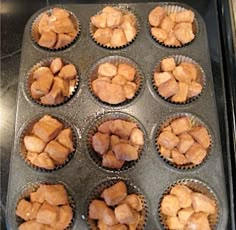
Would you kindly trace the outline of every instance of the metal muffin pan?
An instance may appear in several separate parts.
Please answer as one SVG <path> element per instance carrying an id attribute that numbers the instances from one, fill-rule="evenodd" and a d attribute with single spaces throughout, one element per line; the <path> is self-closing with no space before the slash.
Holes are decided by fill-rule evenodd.
<path id="1" fill-rule="evenodd" d="M 68 48 L 61 51 L 51 52 L 41 48 L 32 41 L 30 31 L 33 20 L 42 12 L 53 7 L 44 8 L 34 14 L 28 22 L 26 26 L 23 40 L 21 62 L 19 77 L 14 145 L 12 149 L 7 206 L 7 229 L 14 229 L 15 211 L 16 203 L 15 199 L 20 193 L 26 184 L 42 181 L 54 182 L 59 181 L 69 186 L 73 192 L 73 198 L 75 202 L 75 219 L 72 229 L 88 229 L 86 218 L 87 209 L 86 202 L 93 189 L 103 181 L 110 177 L 120 176 L 128 179 L 137 186 L 145 197 L 149 210 L 145 229 L 150 230 L 163 229 L 158 217 L 158 206 L 160 198 L 168 186 L 181 179 L 195 179 L 204 183 L 214 191 L 219 203 L 219 216 L 218 230 L 226 229 L 229 215 L 229 210 L 227 205 L 226 178 L 224 173 L 222 152 L 217 112 L 208 46 L 205 23 L 199 14 L 193 9 L 198 23 L 198 33 L 193 42 L 181 48 L 167 48 L 157 43 L 150 35 L 148 24 L 148 14 L 154 7 L 165 3 L 139 3 L 135 4 L 121 4 L 115 5 L 131 9 L 137 16 L 140 26 L 140 31 L 134 42 L 126 47 L 114 50 L 101 47 L 94 42 L 90 35 L 89 28 L 90 18 L 103 8 L 104 4 L 85 4 L 67 5 L 63 7 L 76 14 L 82 27 L 77 41 Z M 88 154 L 86 142 L 86 128 L 97 116 L 116 111 L 126 113 L 137 119 L 145 127 L 146 139 L 145 148 L 141 158 L 133 168 L 120 173 L 110 172 L 102 169 L 92 162 Z M 48 114 L 57 115 L 70 122 L 77 131 L 78 143 L 76 151 L 72 159 L 61 169 L 50 172 L 40 172 L 26 165 L 19 152 L 19 140 L 23 127 L 38 114 Z M 212 132 L 213 145 L 209 157 L 203 165 L 190 170 L 179 170 L 167 164 L 160 159 L 154 145 L 155 130 L 166 118 L 179 113 L 190 113 L 203 121 Z M 122 106 L 104 106 L 93 98 L 90 93 L 87 79 L 93 65 L 103 58 L 112 55 L 117 55 L 129 58 L 137 64 L 144 77 L 142 93 L 132 102 Z M 70 100 L 62 105 L 54 107 L 45 107 L 32 102 L 27 95 L 24 82 L 31 67 L 42 60 L 51 57 L 61 57 L 75 64 L 80 72 L 80 82 L 78 90 Z M 205 89 L 201 96 L 189 104 L 179 105 L 173 104 L 163 100 L 153 89 L 151 78 L 155 67 L 160 60 L 173 54 L 189 56 L 203 68 L 206 78 L 206 84 Z M 188 9 L 192 7 L 178 3 L 174 3 Z"/>

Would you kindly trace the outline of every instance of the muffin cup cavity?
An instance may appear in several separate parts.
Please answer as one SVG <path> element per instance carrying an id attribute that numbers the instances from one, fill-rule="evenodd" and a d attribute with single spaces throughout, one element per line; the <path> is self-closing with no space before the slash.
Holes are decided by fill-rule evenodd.
<path id="1" fill-rule="evenodd" d="M 172 55 L 162 58 L 161 60 L 155 67 L 152 74 L 152 79 L 151 84 L 158 96 L 169 103 L 177 105 L 186 105 L 191 103 L 195 101 L 204 93 L 206 86 L 206 78 L 205 73 L 203 69 L 196 61 L 189 57 L 182 55 Z M 154 74 L 157 73 L 161 72 L 161 62 L 167 58 L 174 58 L 176 65 L 177 66 L 181 64 L 183 62 L 185 62 L 196 65 L 195 66 L 197 71 L 197 78 L 196 82 L 202 85 L 202 91 L 197 95 L 187 99 L 185 102 L 175 102 L 171 101 L 171 98 L 166 98 L 159 94 L 158 87 L 155 85 Z"/>
<path id="2" fill-rule="evenodd" d="M 27 184 L 22 188 L 20 192 L 17 196 L 15 200 L 15 204 L 13 208 L 12 213 L 14 213 L 13 216 L 15 216 L 15 222 L 14 224 L 17 229 L 21 224 L 25 222 L 22 218 L 18 217 L 15 213 L 17 206 L 20 201 L 20 200 L 25 199 L 29 201 L 30 199 L 30 193 L 34 192 L 38 189 L 40 185 L 44 184 L 45 185 L 56 185 L 60 184 L 63 185 L 67 193 L 68 201 L 71 208 L 72 208 L 73 216 L 71 221 L 67 228 L 64 230 L 71 230 L 73 226 L 73 224 L 75 220 L 76 205 L 71 193 L 68 189 L 67 185 L 61 182 L 60 181 L 56 182 L 38 181 L 40 182 L 31 182 Z"/>
<path id="3" fill-rule="evenodd" d="M 111 108 L 117 108 L 127 106 L 134 102 L 140 95 L 143 87 L 144 81 L 144 79 L 139 67 L 138 66 L 135 62 L 128 58 L 120 56 L 109 56 L 99 60 L 99 61 L 94 64 L 89 72 L 88 77 L 88 87 L 92 96 L 95 101 L 104 106 Z M 118 68 L 118 64 L 126 64 L 132 66 L 136 71 L 135 77 L 133 82 L 137 85 L 137 88 L 135 94 L 131 99 L 127 99 L 124 101 L 120 103 L 116 104 L 111 104 L 107 102 L 103 101 L 97 96 L 95 94 L 92 88 L 92 83 L 96 78 L 97 80 L 98 73 L 98 69 L 101 64 L 108 63 L 106 62 L 116 65 Z"/>
<path id="4" fill-rule="evenodd" d="M 67 158 L 63 164 L 56 165 L 55 168 L 51 169 L 42 168 L 35 165 L 30 162 L 27 158 L 27 152 L 26 148 L 24 144 L 24 137 L 31 134 L 33 127 L 45 114 L 41 114 L 40 116 L 37 116 L 30 120 L 26 125 L 20 135 L 19 140 L 19 148 L 20 154 L 22 158 L 26 163 L 27 165 L 36 170 L 42 172 L 53 172 L 64 167 L 73 157 L 75 153 L 77 150 L 78 143 L 77 142 L 77 138 L 76 131 L 75 127 L 63 119 L 61 118 L 50 114 L 50 116 L 51 116 L 56 119 L 64 125 L 64 127 L 63 129 L 67 128 L 71 128 L 72 132 L 72 139 L 73 143 L 74 151 L 70 153 L 69 154 Z"/>
<path id="5" fill-rule="evenodd" d="M 206 162 L 210 156 L 214 145 L 212 137 L 214 137 L 213 136 L 210 130 L 206 124 L 201 120 L 197 117 L 192 114 L 188 113 L 179 113 L 174 115 L 173 115 L 166 118 L 157 128 L 155 133 L 156 133 L 154 138 L 155 148 L 157 150 L 158 154 L 159 157 L 166 163 L 172 167 L 173 167 L 179 170 L 189 170 L 197 168 L 201 166 L 206 163 Z M 190 119 L 192 126 L 193 127 L 202 126 L 206 128 L 207 129 L 210 140 L 210 144 L 208 148 L 206 149 L 207 153 L 207 154 L 201 163 L 196 165 L 190 162 L 184 165 L 179 165 L 174 162 L 173 161 L 171 158 L 163 157 L 165 156 L 161 155 L 160 148 L 159 144 L 157 143 L 157 139 L 164 128 L 171 124 L 171 122 L 182 117 L 187 117 Z"/>
<path id="6" fill-rule="evenodd" d="M 166 220 L 167 216 L 165 214 L 161 213 L 161 203 L 165 195 L 167 195 L 170 193 L 171 189 L 177 185 L 184 185 L 191 189 L 194 192 L 202 193 L 202 194 L 215 201 L 216 205 L 216 211 L 214 214 L 210 214 L 208 217 L 208 219 L 210 226 L 212 230 L 216 230 L 219 222 L 220 214 L 220 208 L 218 199 L 213 190 L 204 183 L 198 180 L 194 179 L 182 179 L 175 182 L 167 188 L 166 189 L 159 200 L 158 209 L 159 220 L 161 224 L 165 230 L 168 230 L 168 228 L 166 224 Z"/>
<path id="7" fill-rule="evenodd" d="M 87 219 L 87 224 L 90 230 L 94 230 L 97 229 L 96 220 L 93 220 L 89 218 L 89 206 L 91 202 L 95 199 L 100 199 L 100 195 L 103 191 L 103 190 L 112 186 L 120 181 L 122 181 L 126 184 L 127 190 L 127 194 L 134 194 L 138 195 L 141 200 L 143 208 L 141 212 L 141 220 L 137 228 L 137 230 L 144 230 L 147 221 L 148 215 L 148 206 L 146 200 L 144 196 L 137 186 L 133 184 L 130 180 L 124 178 L 118 177 L 111 177 L 113 178 L 108 178 L 100 182 L 94 189 L 90 194 L 87 200 L 87 206 L 86 204 L 87 210 L 87 214 L 86 221 Z"/>
<path id="8" fill-rule="evenodd" d="M 37 16 L 36 17 L 33 22 L 31 26 L 31 38 L 35 45 L 40 48 L 49 51 L 54 51 L 52 52 L 59 51 L 60 51 L 68 48 L 75 43 L 75 42 L 78 38 L 81 30 L 81 26 L 79 21 L 75 14 L 65 8 L 61 7 L 55 7 L 48 9 Z M 77 33 L 73 40 L 69 43 L 61 47 L 57 48 L 50 48 L 39 45 L 38 42 L 40 38 L 40 35 L 38 31 L 39 23 L 44 13 L 46 13 L 49 15 L 51 15 L 52 11 L 54 8 L 59 8 L 65 10 L 69 13 L 70 16 L 69 17 L 72 22 Z"/>
<path id="9" fill-rule="evenodd" d="M 133 43 L 140 31 L 140 25 L 136 15 L 132 10 L 127 7 L 118 6 L 120 7 L 108 5 L 106 6 L 111 6 L 111 7 L 121 11 L 124 14 L 128 14 L 132 16 L 135 20 L 136 28 L 136 34 L 131 41 L 130 41 L 123 45 L 119 46 L 114 46 L 103 44 L 96 40 L 96 37 L 95 39 L 94 34 L 97 29 L 92 23 L 90 19 L 90 23 L 89 28 L 91 38 L 92 38 L 95 43 L 100 46 L 109 50 L 118 50 L 127 47 Z M 102 10 L 93 15 L 94 16 L 98 15 L 103 12 L 102 11 Z"/>
<path id="10" fill-rule="evenodd" d="M 35 103 L 41 106 L 46 107 L 55 107 L 60 106 L 64 104 L 70 100 L 75 94 L 78 89 L 79 85 L 79 70 L 76 68 L 77 71 L 77 74 L 74 80 L 75 80 L 75 82 L 74 86 L 69 86 L 69 96 L 64 96 L 64 101 L 56 104 L 45 104 L 40 101 L 40 99 L 36 99 L 32 97 L 31 90 L 31 86 L 34 81 L 33 76 L 34 72 L 40 68 L 41 67 L 46 67 L 50 68 L 50 65 L 53 60 L 58 57 L 52 57 L 50 58 L 44 59 L 40 61 L 31 68 L 27 75 L 27 77 L 25 81 L 25 90 L 28 97 Z M 72 64 L 76 67 L 75 65 L 72 63 L 68 61 L 63 58 L 61 58 L 63 62 L 64 65 L 71 64 Z"/>
<path id="11" fill-rule="evenodd" d="M 109 112 L 105 114 L 97 117 L 92 121 L 92 125 L 89 126 L 87 130 L 86 138 L 87 150 L 91 159 L 95 162 L 98 167 L 109 172 L 115 173 L 119 173 L 132 169 L 137 163 L 141 158 L 142 155 L 145 150 L 146 134 L 144 129 L 140 122 L 133 117 L 127 114 L 119 112 L 111 113 L 113 112 Z M 144 136 L 144 145 L 139 148 L 138 152 L 140 157 L 136 160 L 130 161 L 125 161 L 124 165 L 119 169 L 110 168 L 102 166 L 102 157 L 100 157 L 98 153 L 95 152 L 92 145 L 92 138 L 95 133 L 98 132 L 98 127 L 103 123 L 110 120 L 115 120 L 117 119 L 121 119 L 130 122 L 136 123 L 138 128 L 143 132 Z"/>
<path id="12" fill-rule="evenodd" d="M 149 22 L 147 22 L 149 29 L 150 36 L 159 44 L 165 47 L 170 48 L 181 48 L 189 45 L 192 44 L 198 35 L 199 29 L 198 22 L 195 15 L 193 23 L 192 21 L 192 26 L 193 32 L 195 36 L 193 40 L 189 42 L 184 44 L 180 44 L 179 46 L 171 45 L 167 45 L 163 42 L 159 40 L 152 34 L 151 29 L 152 27 Z M 191 9 L 186 8 L 188 7 L 184 7 L 179 5 L 168 3 L 166 4 L 158 5 L 166 10 L 167 14 L 168 15 L 172 13 L 177 13 L 181 12 L 185 10 L 193 10 Z M 149 14 L 151 12 L 150 10 Z"/>

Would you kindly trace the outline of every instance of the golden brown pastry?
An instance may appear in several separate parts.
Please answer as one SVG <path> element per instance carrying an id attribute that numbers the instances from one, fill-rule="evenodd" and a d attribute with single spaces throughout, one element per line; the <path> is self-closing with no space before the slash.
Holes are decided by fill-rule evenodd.
<path id="1" fill-rule="evenodd" d="M 162 7 L 157 6 L 159 7 L 154 8 L 149 14 L 149 17 L 148 17 L 151 28 L 151 33 L 159 42 L 163 43 L 168 46 L 173 46 L 177 47 L 188 43 L 192 41 L 195 37 L 193 30 L 194 13 L 190 10 L 184 10 L 180 12 L 176 13 L 172 13 L 168 14 L 166 10 Z"/>
<path id="2" fill-rule="evenodd" d="M 135 221 L 135 215 L 134 215 L 130 206 L 126 204 L 121 204 L 116 207 L 114 212 L 115 212 L 116 219 L 117 219 L 119 223 L 124 224 L 133 224 Z"/>
<path id="3" fill-rule="evenodd" d="M 161 212 L 166 215 L 174 217 L 178 214 L 177 213 L 181 207 L 180 208 L 178 197 L 177 197 L 173 195 L 165 195 L 163 199 L 161 205 Z"/>
<path id="4" fill-rule="evenodd" d="M 31 96 L 36 100 L 40 102 L 45 105 L 53 105 L 61 103 L 65 101 L 71 95 L 71 91 L 74 89 L 74 85 L 70 88 L 71 81 L 76 81 L 77 71 L 74 65 L 70 64 L 64 65 L 64 64 L 61 58 L 55 58 L 50 63 L 49 67 L 41 67 L 32 73 L 31 77 L 33 81 L 31 82 L 30 89 Z"/>
<path id="5" fill-rule="evenodd" d="M 175 186 L 171 189 L 170 194 L 175 195 L 179 200 L 179 204 L 181 208 L 186 208 L 190 207 L 192 202 L 191 199 L 191 194 L 192 192 L 187 186 L 183 185 L 177 185 Z"/>
<path id="6" fill-rule="evenodd" d="M 110 104 L 118 104 L 123 102 L 134 97 L 136 92 L 138 88 L 135 82 L 136 70 L 133 66 L 124 63 L 114 64 L 108 62 L 98 65 L 97 78 L 92 81 L 91 86 L 92 84 L 92 89 L 95 95 L 101 100 Z"/>
<path id="7" fill-rule="evenodd" d="M 137 33 L 137 26 L 135 17 L 132 13 L 124 12 L 120 9 L 107 6 L 98 14 L 91 17 L 91 26 L 93 37 L 98 43 L 106 46 L 107 47 L 119 47 L 125 45 L 130 42 L 134 39 Z"/>
<path id="8" fill-rule="evenodd" d="M 216 202 L 203 194 L 198 192 L 195 192 L 187 186 L 183 184 L 177 184 L 170 190 L 170 194 L 164 195 L 164 196 L 161 202 L 161 213 L 163 216 L 163 220 L 165 220 L 165 225 L 171 230 L 211 230 L 210 226 L 208 216 L 216 214 Z"/>
<path id="9" fill-rule="evenodd" d="M 166 158 L 170 161 L 177 165 L 197 165 L 203 162 L 207 154 L 208 149 L 210 145 L 210 135 L 207 130 L 204 126 L 200 125 L 193 126 L 193 125 L 189 117 L 185 116 L 175 119 L 167 126 L 162 129 L 157 139 L 157 143 L 159 146 L 159 150 L 161 155 Z"/>
<path id="10" fill-rule="evenodd" d="M 133 194 L 127 194 L 127 187 L 123 181 L 119 181 L 113 185 L 103 190 L 100 196 L 105 201 L 95 199 L 90 203 L 89 208 L 89 217 L 90 221 L 94 220 L 98 221 L 93 223 L 101 230 L 135 230 L 138 226 L 143 224 L 142 212 L 143 208 L 143 204 L 139 195 Z"/>
<path id="11" fill-rule="evenodd" d="M 107 152 L 109 148 L 110 138 L 108 134 L 103 134 L 99 132 L 98 132 L 94 134 L 92 138 L 92 145 L 94 150 L 98 153 L 102 155 Z"/>
<path id="12" fill-rule="evenodd" d="M 61 48 L 72 42 L 75 38 L 77 34 L 78 30 L 77 26 L 73 24 L 72 20 L 70 15 L 66 10 L 58 8 L 54 8 L 50 13 L 48 12 L 43 13 L 40 18 L 39 17 L 37 31 L 33 31 L 38 35 L 34 34 L 32 35 L 36 38 L 37 37 L 36 41 L 40 46 L 52 49 L 56 49 Z"/>
<path id="13" fill-rule="evenodd" d="M 188 230 L 192 230 L 194 229 L 199 230 L 203 229 L 205 230 L 209 230 L 211 229 L 210 226 L 209 222 L 207 218 L 207 214 L 202 212 L 196 212 L 190 216 L 187 222 L 186 227 L 185 229 Z"/>
<path id="14" fill-rule="evenodd" d="M 125 161 L 123 160 L 121 160 L 117 159 L 117 158 L 113 151 L 109 150 L 111 151 L 109 151 L 103 155 L 102 161 L 102 165 L 105 167 L 117 169 L 123 168 L 121 167 L 123 166 Z"/>
<path id="15" fill-rule="evenodd" d="M 24 138 L 24 147 L 26 152 L 24 153 L 27 160 L 32 164 L 41 168 L 48 169 L 54 169 L 58 165 L 63 164 L 67 159 L 70 153 L 74 151 L 73 141 L 72 136 L 72 132 L 71 128 L 64 128 L 64 125 L 56 119 L 48 115 L 44 115 L 38 122 L 36 122 L 33 126 L 31 133 L 27 134 Z"/>
<path id="16" fill-rule="evenodd" d="M 101 196 L 105 201 L 107 205 L 112 206 L 119 204 L 127 195 L 127 189 L 125 184 L 122 180 L 114 185 L 106 189 L 102 192 Z"/>
<path id="17" fill-rule="evenodd" d="M 125 198 L 125 199 L 122 200 L 121 204 L 128 204 L 129 206 L 137 211 L 141 211 L 143 208 L 143 206 L 141 200 L 139 196 L 135 194 L 129 194 L 131 195 L 127 195 Z"/>
<path id="18" fill-rule="evenodd" d="M 160 95 L 166 99 L 168 99 L 173 102 L 178 103 L 185 103 L 189 99 L 198 95 L 202 92 L 203 87 L 201 81 L 202 83 L 202 76 L 198 72 L 196 64 L 185 62 L 181 62 L 178 66 L 175 61 L 171 56 L 170 58 L 166 58 L 161 61 L 160 67 L 160 71 L 156 71 L 154 74 L 154 83 L 157 88 Z"/>
<path id="19" fill-rule="evenodd" d="M 94 200 L 90 203 L 89 208 L 89 218 L 92 219 L 102 219 L 104 210 L 108 207 L 107 206 L 105 202 L 100 200 Z"/>
<path id="20" fill-rule="evenodd" d="M 41 168 L 49 169 L 53 169 L 55 168 L 55 164 L 53 160 L 49 155 L 47 152 L 43 152 L 39 154 L 31 152 L 28 152 L 26 157 L 32 164 Z"/>
<path id="21" fill-rule="evenodd" d="M 119 119 L 109 120 L 104 122 L 98 127 L 98 131 L 92 137 L 92 146 L 96 153 L 98 153 L 101 158 L 102 156 L 102 166 L 115 169 L 120 169 L 124 165 L 125 161 L 130 161 L 137 160 L 139 156 L 139 152 L 140 148 L 144 145 L 144 139 L 143 132 L 139 129 L 135 123 Z"/>
<path id="22" fill-rule="evenodd" d="M 63 230 L 67 228 L 71 222 L 73 217 L 73 213 L 72 209 L 68 203 L 68 196 L 64 186 L 60 184 L 56 185 L 47 185 L 41 184 L 36 191 L 29 194 L 31 200 L 21 199 L 19 202 L 16 209 L 16 215 L 23 219 L 25 221 L 19 226 L 18 230 L 33 230 L 31 229 L 40 230 Z"/>

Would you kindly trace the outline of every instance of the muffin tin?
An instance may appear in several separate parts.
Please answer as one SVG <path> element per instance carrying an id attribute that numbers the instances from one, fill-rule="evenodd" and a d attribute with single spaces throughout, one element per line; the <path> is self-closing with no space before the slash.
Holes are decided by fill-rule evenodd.
<path id="1" fill-rule="evenodd" d="M 10 174 L 9 179 L 7 207 L 7 229 L 15 229 L 15 210 L 17 203 L 16 199 L 26 184 L 47 181 L 51 183 L 61 182 L 67 185 L 71 189 L 73 198 L 75 202 L 75 217 L 72 229 L 89 229 L 86 219 L 87 211 L 87 202 L 89 196 L 101 182 L 118 176 L 127 179 L 142 192 L 147 202 L 148 212 L 145 229 L 150 230 L 163 229 L 159 219 L 158 208 L 159 200 L 166 188 L 176 181 L 184 179 L 196 179 L 212 188 L 218 200 L 219 208 L 219 220 L 216 229 L 226 229 L 229 213 L 223 164 L 223 160 L 217 112 L 207 39 L 207 34 L 205 24 L 201 16 L 192 8 L 184 4 L 174 3 L 182 7 L 193 10 L 198 24 L 198 32 L 196 38 L 189 44 L 180 48 L 167 48 L 157 43 L 150 35 L 148 24 L 148 14 L 155 6 L 169 3 L 134 3 L 130 4 L 120 4 L 114 5 L 134 12 L 138 19 L 140 26 L 140 30 L 134 42 L 123 48 L 113 50 L 102 47 L 96 44 L 90 35 L 89 26 L 90 18 L 102 9 L 106 5 L 98 4 L 81 4 L 62 6 L 69 11 L 73 12 L 80 22 L 81 27 L 80 34 L 76 41 L 64 50 L 54 52 L 43 49 L 36 45 L 31 37 L 31 26 L 36 17 L 42 12 L 52 8 L 52 6 L 40 10 L 33 15 L 26 25 L 22 48 L 21 65 L 19 76 L 17 108 L 14 145 L 12 149 Z M 133 167 L 126 171 L 118 172 L 105 170 L 93 163 L 87 150 L 87 129 L 96 118 L 108 113 L 114 113 L 118 111 L 130 115 L 139 121 L 145 129 L 145 147 L 139 160 Z M 77 147 L 73 158 L 63 167 L 55 171 L 47 172 L 39 171 L 26 165 L 20 154 L 20 139 L 24 128 L 39 114 L 48 114 L 59 117 L 73 125 L 76 131 Z M 212 140 L 214 144 L 211 149 L 211 153 L 206 161 L 196 168 L 181 170 L 168 165 L 159 157 L 155 147 L 156 130 L 167 118 L 179 113 L 190 113 L 195 117 L 200 119 L 211 131 Z M 88 80 L 93 65 L 103 58 L 116 55 L 134 60 L 143 75 L 142 91 L 132 103 L 116 106 L 103 105 L 92 96 L 88 84 Z M 76 65 L 80 72 L 80 81 L 78 89 L 73 97 L 64 104 L 53 107 L 47 107 L 35 103 L 27 96 L 27 90 L 24 83 L 28 72 L 35 64 L 46 58 L 61 57 Z M 190 57 L 200 65 L 205 74 L 206 84 L 204 90 L 197 100 L 181 105 L 169 103 L 158 96 L 152 85 L 153 69 L 165 57 L 171 55 L 182 55 Z"/>

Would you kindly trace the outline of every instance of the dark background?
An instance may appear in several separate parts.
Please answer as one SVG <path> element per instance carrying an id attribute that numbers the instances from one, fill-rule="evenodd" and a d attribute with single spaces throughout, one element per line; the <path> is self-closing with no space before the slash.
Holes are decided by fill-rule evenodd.
<path id="1" fill-rule="evenodd" d="M 1 175 L 1 229 L 5 229 L 5 212 L 9 167 L 11 151 L 14 137 L 14 126 L 16 107 L 16 98 L 18 79 L 18 73 L 20 65 L 22 39 L 25 25 L 31 15 L 41 8 L 49 5 L 58 4 L 85 3 L 103 3 L 107 2 L 111 3 L 120 2 L 139 2 L 134 0 L 119 1 L 115 0 L 106 1 L 52 0 L 1 0 L 1 80 L 0 103 L 0 127 Z M 227 179 L 228 196 L 232 198 L 228 205 L 231 207 L 231 214 L 234 209 L 232 179 L 232 172 L 236 177 L 235 170 L 235 147 L 236 143 L 235 134 L 235 94 L 236 90 L 235 53 L 235 45 L 232 41 L 232 36 L 235 32 L 231 23 L 229 11 L 230 7 L 230 3 L 225 0 L 220 1 L 208 0 L 187 0 L 186 3 L 196 9 L 201 15 L 206 22 L 208 35 L 210 54 L 214 79 L 216 100 L 220 124 L 222 146 L 224 155 L 224 162 Z M 232 225 L 236 217 L 232 216 L 230 225 L 228 229 L 233 229 Z"/>

